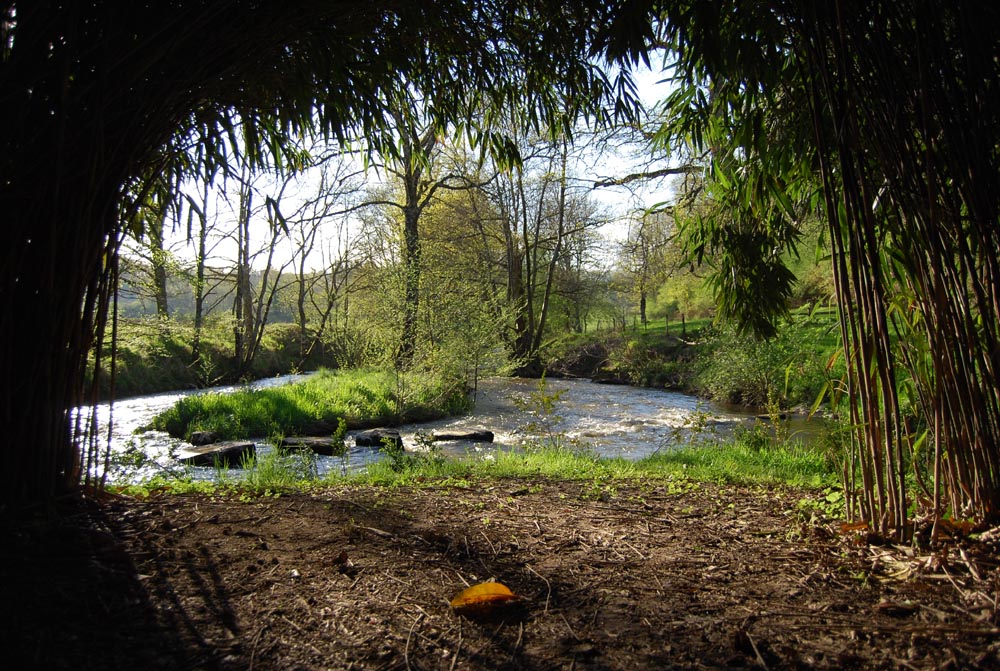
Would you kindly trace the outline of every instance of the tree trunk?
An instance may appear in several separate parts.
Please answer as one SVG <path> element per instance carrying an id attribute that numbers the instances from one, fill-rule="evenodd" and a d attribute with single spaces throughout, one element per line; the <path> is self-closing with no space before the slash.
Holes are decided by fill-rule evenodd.
<path id="1" fill-rule="evenodd" d="M 205 285 L 205 270 L 207 247 L 207 235 L 208 231 L 207 212 L 209 186 L 206 182 L 204 189 L 204 196 L 201 210 L 197 212 L 199 219 L 198 238 L 198 249 L 196 258 L 194 296 L 194 340 L 192 348 L 192 361 L 200 370 L 201 358 L 201 339 L 204 317 Z M 199 380 L 202 372 L 198 370 Z"/>
<path id="2" fill-rule="evenodd" d="M 566 179 L 567 157 L 568 150 L 567 141 L 563 138 L 558 203 L 556 241 L 555 246 L 551 253 L 551 257 L 547 265 L 545 281 L 541 305 L 538 312 L 537 323 L 532 344 L 532 352 L 537 357 L 540 350 L 550 306 L 553 283 L 563 247 L 565 234 L 566 204 L 566 196 L 567 186 Z"/>
<path id="3" fill-rule="evenodd" d="M 153 276 L 153 285 L 157 315 L 162 318 L 167 318 L 169 314 L 167 278 L 166 252 L 164 248 L 164 239 L 165 213 L 158 223 L 150 226 L 148 233 L 150 240 L 151 261 Z"/>
<path id="4" fill-rule="evenodd" d="M 250 278 L 249 224 L 252 200 L 252 193 L 248 186 L 242 186 L 240 197 L 240 219 L 237 225 L 237 237 L 238 253 L 236 287 L 234 299 L 234 348 L 235 368 L 238 378 L 248 373 L 250 345 L 253 331 L 253 302 Z"/>
<path id="5" fill-rule="evenodd" d="M 407 368 L 412 362 L 416 346 L 416 332 L 420 298 L 420 272 L 421 257 L 418 225 L 420 213 L 419 207 L 410 203 L 410 185 L 407 183 L 407 205 L 404 209 L 404 239 L 403 258 L 404 304 L 402 330 L 396 364 L 402 369 Z M 416 192 L 414 188 L 413 196 L 416 200 Z"/>

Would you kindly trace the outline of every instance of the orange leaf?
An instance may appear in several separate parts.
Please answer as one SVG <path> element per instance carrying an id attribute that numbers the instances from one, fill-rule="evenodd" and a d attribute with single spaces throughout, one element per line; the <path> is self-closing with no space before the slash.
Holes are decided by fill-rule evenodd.
<path id="1" fill-rule="evenodd" d="M 457 614 L 472 617 L 481 617 L 487 615 L 496 608 L 510 603 L 519 599 L 509 588 L 499 582 L 485 582 L 470 587 L 464 590 L 452 599 L 451 606 Z"/>

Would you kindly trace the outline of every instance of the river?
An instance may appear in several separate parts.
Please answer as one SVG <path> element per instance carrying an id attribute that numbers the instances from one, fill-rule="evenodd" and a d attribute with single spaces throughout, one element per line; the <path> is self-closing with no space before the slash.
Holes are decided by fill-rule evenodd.
<path id="1" fill-rule="evenodd" d="M 478 381 L 474 410 L 467 415 L 399 427 L 406 449 L 422 449 L 419 434 L 487 429 L 495 433 L 493 444 L 472 444 L 464 442 L 444 442 L 434 443 L 444 454 L 460 455 L 516 448 L 528 441 L 557 437 L 564 444 L 581 449 L 589 449 L 601 456 L 637 459 L 688 441 L 694 432 L 700 437 L 727 435 L 754 418 L 752 414 L 724 408 L 681 393 L 655 389 L 599 384 L 588 380 L 550 379 L 545 382 L 544 395 L 558 395 L 550 413 L 539 412 L 539 380 L 512 378 L 489 378 Z M 108 476 L 111 481 L 142 481 L 158 473 L 185 474 L 202 480 L 215 477 L 214 469 L 182 466 L 175 456 L 190 445 L 157 431 L 135 433 L 138 428 L 149 423 L 153 416 L 187 395 L 198 393 L 225 393 L 242 387 L 232 386 L 185 392 L 171 392 L 116 401 L 113 408 L 113 426 L 111 444 L 114 465 Z M 354 445 L 349 435 L 347 459 L 319 456 L 317 467 L 321 475 L 331 471 L 358 470 L 381 458 L 379 451 Z M 266 387 L 292 382 L 304 376 L 285 376 L 252 383 L 251 387 Z M 106 403 L 97 407 L 99 425 L 106 428 L 111 410 Z M 263 440 L 258 443 L 258 452 L 272 449 Z M 232 477 L 240 477 L 238 468 L 229 472 Z"/>

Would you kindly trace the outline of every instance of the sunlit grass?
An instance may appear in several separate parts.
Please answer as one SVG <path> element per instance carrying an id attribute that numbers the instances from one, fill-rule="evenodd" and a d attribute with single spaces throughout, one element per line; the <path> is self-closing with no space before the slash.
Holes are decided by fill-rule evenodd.
<path id="1" fill-rule="evenodd" d="M 700 442 L 666 450 L 638 460 L 601 457 L 584 448 L 564 445 L 529 445 L 523 448 L 494 450 L 457 457 L 444 457 L 432 449 L 426 452 L 384 449 L 381 459 L 354 473 L 332 472 L 320 478 L 317 472 L 315 456 L 310 453 L 289 453 L 275 450 L 256 461 L 243 464 L 245 476 L 238 480 L 223 472 L 216 478 L 218 491 L 254 495 L 308 490 L 326 486 L 448 486 L 504 480 L 521 480 L 527 483 L 552 480 L 588 482 L 598 488 L 636 482 L 662 483 L 672 488 L 694 486 L 701 482 L 758 486 L 785 486 L 826 491 L 840 487 L 839 460 L 818 448 L 775 439 L 765 428 L 756 425 L 726 442 Z M 163 479 L 150 483 L 125 487 L 136 495 L 162 486 L 172 492 L 205 491 L 205 484 Z"/>
<path id="2" fill-rule="evenodd" d="M 238 484 L 232 483 L 240 489 L 259 494 L 292 490 L 299 488 L 317 480 L 317 459 L 315 454 L 307 450 L 284 451 L 273 449 L 262 457 L 244 462 L 241 466 L 246 474 L 244 480 Z"/>
<path id="3" fill-rule="evenodd" d="M 753 485 L 785 485 L 817 489 L 839 485 L 839 471 L 836 463 L 820 451 L 796 443 L 756 446 L 740 440 L 726 443 L 704 443 L 669 450 L 638 460 L 599 457 L 588 451 L 569 448 L 534 448 L 494 452 L 460 458 L 445 458 L 433 455 L 413 455 L 402 467 L 387 460 L 369 465 L 364 472 L 348 476 L 346 480 L 360 484 L 399 485 L 454 480 L 523 479 L 596 480 L 674 480 L 679 479 Z"/>
<path id="4" fill-rule="evenodd" d="M 303 381 L 282 386 L 262 389 L 245 389 L 230 393 L 211 393 L 185 397 L 152 420 L 150 427 L 169 432 L 172 436 L 187 438 L 195 431 L 211 431 L 219 440 L 280 435 L 284 436 L 333 432 L 342 417 L 351 428 L 409 421 L 422 421 L 458 412 L 466 407 L 465 393 L 458 384 L 426 375 L 398 375 L 391 371 L 362 369 L 343 371 L 322 370 Z"/>
<path id="5" fill-rule="evenodd" d="M 652 472 L 683 474 L 695 480 L 747 484 L 784 484 L 801 487 L 818 488 L 838 485 L 839 479 L 838 472 L 825 455 L 806 447 L 798 446 L 785 446 L 756 449 L 743 445 L 736 444 L 722 447 L 710 445 L 693 446 L 661 453 L 648 458 L 641 464 L 643 469 Z"/>

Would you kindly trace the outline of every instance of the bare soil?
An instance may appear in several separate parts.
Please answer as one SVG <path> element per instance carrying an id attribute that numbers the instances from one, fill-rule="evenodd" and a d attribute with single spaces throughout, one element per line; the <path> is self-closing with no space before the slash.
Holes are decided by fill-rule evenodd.
<path id="1" fill-rule="evenodd" d="M 1000 669 L 1000 617 L 998 613 L 1000 529 L 949 543 L 931 552 L 871 544 L 873 539 L 814 518 L 797 506 L 804 492 L 708 485 L 620 483 L 613 488 L 578 482 L 489 481 L 461 487 L 335 489 L 245 500 L 176 495 L 77 503 L 65 512 L 4 521 L 0 566 L 3 626 L 0 641 L 0 666 L 7 669 L 371 669 Z M 448 602 L 469 584 L 500 580 L 522 599 L 472 620 L 455 614 Z"/>

